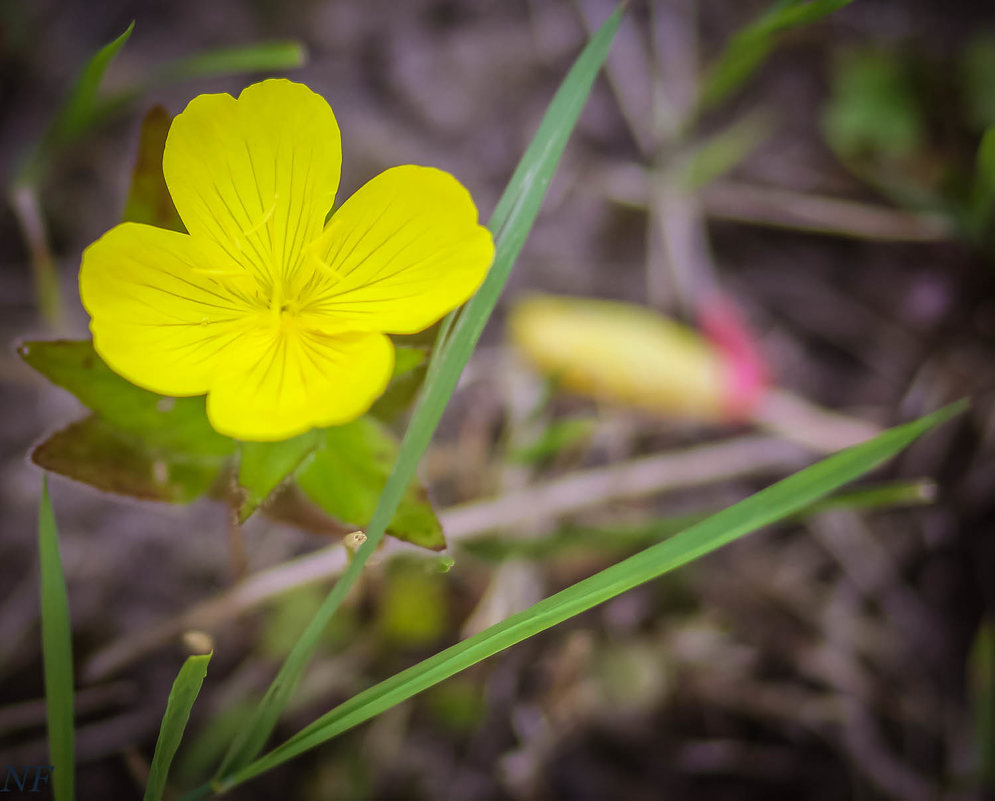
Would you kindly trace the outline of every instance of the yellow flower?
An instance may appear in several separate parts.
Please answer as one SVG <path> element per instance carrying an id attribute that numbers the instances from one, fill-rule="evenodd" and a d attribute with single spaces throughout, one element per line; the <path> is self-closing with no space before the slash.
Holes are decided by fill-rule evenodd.
<path id="1" fill-rule="evenodd" d="M 227 94 L 199 95 L 174 120 L 165 145 L 163 168 L 167 185 L 188 235 L 131 222 L 118 225 L 85 250 L 79 275 L 82 302 L 89 313 L 95 349 L 113 370 L 140 387 L 169 396 L 207 395 L 207 414 L 215 430 L 242 440 L 280 440 L 315 427 L 341 424 L 362 415 L 383 391 L 392 375 L 394 352 L 386 333 L 407 334 L 423 330 L 474 294 L 493 259 L 493 243 L 467 191 L 451 175 L 435 169 L 409 165 L 386 170 L 363 186 L 325 222 L 334 200 L 340 173 L 341 153 L 339 129 L 327 101 L 303 85 L 284 80 L 268 80 L 246 88 L 237 100 Z"/>

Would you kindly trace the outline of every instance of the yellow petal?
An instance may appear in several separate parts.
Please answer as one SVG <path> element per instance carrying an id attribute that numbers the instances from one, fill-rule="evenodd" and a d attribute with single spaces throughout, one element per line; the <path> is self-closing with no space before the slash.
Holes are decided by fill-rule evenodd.
<path id="1" fill-rule="evenodd" d="M 467 190 L 452 176 L 437 169 L 408 165 L 386 170 L 363 186 L 333 215 L 320 239 L 310 249 L 309 262 L 315 262 L 315 286 L 302 295 L 302 313 L 306 318 L 323 317 L 347 328 L 403 334 L 421 331 L 464 302 L 478 289 L 493 258 L 494 248 L 489 231 L 478 224 L 476 208 Z"/>
<path id="2" fill-rule="evenodd" d="M 332 206 L 340 175 L 341 147 L 338 125 L 327 102 L 304 85 L 282 80 L 267 80 L 247 87 L 236 100 L 227 94 L 199 95 L 174 119 L 166 141 L 163 159 L 164 177 L 177 210 L 191 235 L 209 238 L 227 250 L 232 257 L 255 275 L 265 290 L 271 289 L 277 278 L 288 284 L 301 265 L 303 247 L 321 232 L 326 215 Z"/>
<path id="3" fill-rule="evenodd" d="M 639 407 L 667 416 L 709 421 L 723 418 L 726 407 L 727 385 L 721 354 L 694 331 L 642 307 L 616 302 L 563 297 L 535 296 L 515 304 L 508 323 L 514 345 L 545 373 L 558 379 L 566 389 L 607 401 Z"/>
<path id="4" fill-rule="evenodd" d="M 137 223 L 125 223 L 112 229 L 84 251 L 79 279 L 82 303 L 90 315 L 95 349 L 112 369 L 135 384 L 158 393 L 173 396 L 202 394 L 207 391 L 220 364 L 227 358 L 230 347 L 260 313 L 254 281 L 237 268 L 223 251 L 209 241 L 197 240 L 188 235 Z"/>
<path id="5" fill-rule="evenodd" d="M 207 413 L 212 426 L 220 433 L 242 440 L 257 441 L 282 440 L 316 427 L 343 424 L 363 414 L 386 387 L 393 371 L 393 348 L 388 338 L 382 334 L 360 333 L 330 335 L 298 327 L 293 320 L 285 320 L 283 327 L 257 326 L 242 337 L 208 396 Z"/>

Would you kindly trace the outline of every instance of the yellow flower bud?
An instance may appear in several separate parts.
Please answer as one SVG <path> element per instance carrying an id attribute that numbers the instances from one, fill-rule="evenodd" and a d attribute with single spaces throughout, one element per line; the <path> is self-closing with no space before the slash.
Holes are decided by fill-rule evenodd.
<path id="1" fill-rule="evenodd" d="M 509 326 L 513 345 L 543 373 L 559 381 L 565 389 L 608 402 L 637 407 L 668 417 L 702 421 L 718 421 L 729 417 L 729 374 L 724 353 L 694 330 L 642 307 L 618 302 L 540 295 L 521 300 L 511 311 Z"/>

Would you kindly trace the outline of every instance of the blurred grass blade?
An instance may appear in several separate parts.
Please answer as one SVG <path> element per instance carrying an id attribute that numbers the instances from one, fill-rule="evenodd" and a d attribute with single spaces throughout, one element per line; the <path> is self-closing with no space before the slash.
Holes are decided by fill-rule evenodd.
<path id="1" fill-rule="evenodd" d="M 837 509 L 860 510 L 884 510 L 932 504 L 936 500 L 937 488 L 935 483 L 927 478 L 917 480 L 892 482 L 875 486 L 870 486 L 835 494 L 823 500 L 813 504 L 805 510 L 805 517 Z"/>
<path id="2" fill-rule="evenodd" d="M 293 40 L 282 40 L 229 48 L 217 48 L 177 59 L 155 68 L 149 75 L 106 99 L 101 105 L 99 110 L 102 115 L 111 116 L 144 96 L 155 87 L 182 81 L 246 73 L 277 73 L 302 66 L 308 60 L 305 45 Z"/>
<path id="3" fill-rule="evenodd" d="M 959 401 L 918 420 L 886 431 L 865 443 L 843 450 L 696 524 L 678 534 L 600 572 L 362 692 L 330 711 L 274 750 L 215 786 L 222 792 L 315 747 L 486 658 L 639 585 L 694 560 L 746 534 L 795 514 L 816 500 L 886 461 L 927 431 L 963 411 L 967 403 Z"/>
<path id="4" fill-rule="evenodd" d="M 968 686 L 970 707 L 973 717 L 975 740 L 977 776 L 982 789 L 988 791 L 995 789 L 995 627 L 991 620 L 983 619 L 979 625 L 968 658 Z"/>
<path id="5" fill-rule="evenodd" d="M 678 183 L 685 192 L 693 192 L 701 189 L 716 179 L 735 168 L 766 140 L 773 130 L 772 120 L 765 114 L 754 112 L 739 118 L 723 129 L 700 142 L 681 162 L 677 168 Z"/>
<path id="6" fill-rule="evenodd" d="M 43 478 L 42 493 L 39 516 L 39 543 L 41 578 L 41 621 L 50 764 L 53 768 L 52 773 L 53 794 L 56 801 L 71 801 L 74 797 L 75 757 L 74 748 L 74 709 L 73 664 L 70 621 L 66 585 L 59 549 L 57 529 L 48 489 L 47 478 Z"/>
<path id="7" fill-rule="evenodd" d="M 779 0 L 762 15 L 736 33 L 706 76 L 699 101 L 701 108 L 711 108 L 726 98 L 746 82 L 765 61 L 776 45 L 776 36 L 783 31 L 816 21 L 849 4 L 853 0 Z"/>
<path id="8" fill-rule="evenodd" d="M 537 561 L 566 554 L 584 553 L 609 554 L 648 546 L 667 538 L 719 511 L 709 509 L 690 513 L 656 518 L 632 524 L 613 523 L 599 526 L 580 526 L 568 524 L 559 527 L 547 536 L 526 538 L 508 537 L 498 531 L 460 541 L 461 548 L 476 558 L 496 562 L 511 558 Z M 936 497 L 936 486 L 931 480 L 889 482 L 835 493 L 786 518 L 785 522 L 801 522 L 828 511 L 844 509 L 872 512 L 932 504 Z"/>
<path id="9" fill-rule="evenodd" d="M 97 52 L 87 63 L 52 123 L 46 137 L 48 147 L 61 147 L 79 137 L 87 128 L 93 120 L 98 107 L 97 94 L 107 68 L 130 37 L 136 23 L 132 22 L 124 32 Z"/>
<path id="10" fill-rule="evenodd" d="M 453 323 L 444 346 L 433 359 L 425 385 L 402 442 L 395 465 L 387 481 L 366 532 L 368 537 L 306 628 L 264 696 L 253 719 L 233 743 L 215 778 L 225 776 L 247 764 L 264 746 L 316 646 L 322 631 L 357 579 L 366 562 L 379 545 L 416 472 L 419 461 L 434 432 L 461 373 L 483 329 L 533 223 L 564 148 L 610 48 L 622 14 L 621 7 L 614 12 L 584 48 L 558 90 L 497 207 L 489 226 L 495 238 L 495 260 L 484 283 Z"/>
<path id="11" fill-rule="evenodd" d="M 85 131 L 95 115 L 97 93 L 106 69 L 130 36 L 134 26 L 133 21 L 122 34 L 100 49 L 86 64 L 45 132 L 22 156 L 15 170 L 9 189 L 9 199 L 29 251 L 38 303 L 43 319 L 52 327 L 60 326 L 63 317 L 62 304 L 54 259 L 38 193 L 38 186 L 56 151 L 72 141 Z"/>
<path id="12" fill-rule="evenodd" d="M 171 688 L 159 733 L 144 796 L 144 801 L 161 801 L 165 790 L 168 773 L 174 757 L 179 746 L 193 705 L 197 698 L 206 675 L 211 653 L 188 657 L 178 674 Z"/>
<path id="13" fill-rule="evenodd" d="M 34 291 L 42 318 L 50 327 L 55 328 L 61 324 L 63 316 L 61 293 L 49 236 L 37 189 L 26 176 L 33 175 L 40 161 L 32 155 L 24 162 L 28 167 L 23 170 L 22 181 L 10 189 L 9 200 L 22 235 L 27 246 L 32 272 Z"/>
<path id="14" fill-rule="evenodd" d="M 307 50 L 301 42 L 291 40 L 258 43 L 246 46 L 213 49 L 168 63 L 156 69 L 151 79 L 151 83 L 161 83 L 250 72 L 273 72 L 300 67 L 306 62 Z"/>
<path id="15" fill-rule="evenodd" d="M 978 240 L 983 240 L 990 227 L 995 211 L 995 126 L 987 129 L 982 137 L 977 153 L 975 170 L 971 190 L 971 198 L 968 219 L 971 234 Z"/>

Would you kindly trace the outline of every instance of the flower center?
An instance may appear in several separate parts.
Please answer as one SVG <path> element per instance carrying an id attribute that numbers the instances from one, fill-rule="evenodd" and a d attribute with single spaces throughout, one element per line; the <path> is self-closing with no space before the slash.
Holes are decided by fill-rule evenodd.
<path id="1" fill-rule="evenodd" d="M 295 298 L 287 297 L 282 286 L 278 283 L 274 287 L 269 306 L 269 315 L 272 325 L 277 328 L 283 329 L 287 327 L 300 310 L 300 302 Z"/>

